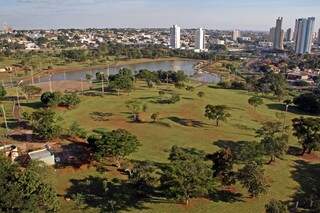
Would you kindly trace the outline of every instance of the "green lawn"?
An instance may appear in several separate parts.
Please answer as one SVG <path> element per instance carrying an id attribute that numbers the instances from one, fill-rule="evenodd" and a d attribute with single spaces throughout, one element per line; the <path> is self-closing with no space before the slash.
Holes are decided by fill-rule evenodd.
<path id="1" fill-rule="evenodd" d="M 138 82 L 135 91 L 130 94 L 124 94 L 120 96 L 108 95 L 101 97 L 82 97 L 82 102 L 77 108 L 67 111 L 58 110 L 66 122 L 65 127 L 76 120 L 83 127 L 90 130 L 101 127 L 111 129 L 123 128 L 138 136 L 142 144 L 138 151 L 128 158 L 138 160 L 148 160 L 156 162 L 166 162 L 170 148 L 174 145 L 197 148 L 209 153 L 219 150 L 224 141 L 241 141 L 245 140 L 252 141 L 256 140 L 254 130 L 260 127 L 261 123 L 268 120 L 273 121 L 277 119 L 276 114 L 280 112 L 278 103 L 270 99 L 264 99 L 264 104 L 255 110 L 246 103 L 251 94 L 245 91 L 216 89 L 205 85 L 197 87 L 193 93 L 164 85 L 157 88 L 150 89 L 142 82 Z M 249 213 L 264 212 L 264 205 L 272 198 L 283 200 L 288 200 L 294 195 L 300 184 L 293 176 L 296 169 L 296 161 L 300 158 L 287 155 L 283 160 L 279 160 L 271 165 L 265 165 L 266 175 L 271 187 L 266 194 L 254 199 L 248 198 L 248 194 L 240 187 L 236 186 L 237 191 L 243 194 L 239 201 L 232 202 L 214 201 L 202 199 L 192 201 L 189 207 L 182 205 L 164 201 L 142 203 L 143 209 L 131 208 L 130 212 L 204 212 L 231 212 L 238 212 Z M 71 172 L 63 172 L 57 171 L 56 184 L 59 193 L 63 195 L 71 184 L 70 179 L 83 179 L 90 176 L 95 176 L 103 178 L 111 178 L 115 175 L 109 172 L 99 173 L 93 168 L 86 170 L 71 170 Z M 208 104 L 219 105 L 223 104 L 230 108 L 231 118 L 219 127 L 214 126 L 214 122 L 207 120 L 204 116 L 204 107 Z M 130 122 L 128 111 L 125 103 L 129 100 L 140 100 L 148 105 L 147 112 L 142 115 L 145 121 L 139 124 Z M 170 89 L 181 94 L 181 101 L 171 105 L 154 103 L 160 89 Z M 93 112 L 105 112 L 114 114 L 107 121 L 94 121 L 89 114 Z M 75 205 L 72 201 L 67 202 L 62 199 L 63 203 L 62 212 L 77 212 Z M 151 123 L 150 114 L 160 112 L 160 123 Z M 291 119 L 298 115 L 288 113 L 287 121 L 290 125 Z M 295 138 L 290 135 L 290 145 L 297 145 Z M 202 99 L 196 95 L 200 90 L 206 93 Z M 85 212 L 99 212 L 99 209 L 88 208 Z"/>

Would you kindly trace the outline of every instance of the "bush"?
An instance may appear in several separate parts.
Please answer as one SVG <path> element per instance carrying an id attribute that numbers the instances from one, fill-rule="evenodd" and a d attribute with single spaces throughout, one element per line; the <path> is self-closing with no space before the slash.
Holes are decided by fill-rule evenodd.
<path id="1" fill-rule="evenodd" d="M 67 94 L 63 95 L 59 104 L 59 105 L 64 106 L 70 108 L 75 106 L 79 104 L 80 103 L 80 99 L 76 93 L 69 93 L 71 94 Z"/>
<path id="2" fill-rule="evenodd" d="M 0 99 L 3 99 L 6 95 L 7 93 L 3 85 L 1 85 L 0 88 Z"/>
<path id="3" fill-rule="evenodd" d="M 244 82 L 240 82 L 234 81 L 231 83 L 231 89 L 235 89 L 244 90 L 246 89 L 246 84 Z"/>
<path id="4" fill-rule="evenodd" d="M 197 96 L 201 98 L 205 96 L 205 93 L 201 91 L 200 92 L 199 91 L 197 95 L 199 95 Z"/>
<path id="5" fill-rule="evenodd" d="M 180 96 L 177 94 L 171 94 L 171 97 L 160 98 L 160 100 L 158 100 L 158 103 L 165 104 L 172 104 L 176 103 L 180 101 Z"/>
<path id="6" fill-rule="evenodd" d="M 282 202 L 274 199 L 272 199 L 269 203 L 265 205 L 266 213 L 287 213 L 289 212 L 286 205 Z"/>
<path id="7" fill-rule="evenodd" d="M 196 89 L 192 86 L 187 86 L 186 89 L 188 91 L 192 92 Z"/>
<path id="8" fill-rule="evenodd" d="M 41 102 L 46 106 L 49 107 L 56 106 L 60 103 L 61 99 L 61 95 L 62 96 L 60 92 L 46 92 L 42 94 L 40 100 L 41 98 Z"/>
<path id="9" fill-rule="evenodd" d="M 176 103 L 180 101 L 180 96 L 177 94 L 172 94 L 171 98 L 169 100 L 171 104 L 172 102 L 172 104 Z"/>
<path id="10" fill-rule="evenodd" d="M 87 137 L 87 133 L 85 129 L 81 128 L 79 124 L 77 122 L 73 122 L 70 126 L 68 130 L 68 135 L 71 136 L 75 136 L 80 138 L 84 138 L 83 139 Z"/>
<path id="11" fill-rule="evenodd" d="M 30 117 L 31 126 L 34 132 L 35 133 L 40 137 L 46 139 L 52 139 L 61 135 L 62 131 L 62 129 L 59 123 L 61 119 L 54 111 L 42 109 L 32 113 Z"/>
<path id="12" fill-rule="evenodd" d="M 177 82 L 179 83 L 175 83 L 174 87 L 175 85 L 175 88 L 179 89 L 183 89 L 185 86 L 186 85 L 182 82 Z"/>

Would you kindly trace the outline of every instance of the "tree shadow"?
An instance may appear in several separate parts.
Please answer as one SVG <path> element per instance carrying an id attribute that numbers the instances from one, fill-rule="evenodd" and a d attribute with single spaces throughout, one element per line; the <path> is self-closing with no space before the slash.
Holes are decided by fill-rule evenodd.
<path id="1" fill-rule="evenodd" d="M 213 200 L 215 202 L 223 202 L 230 203 L 239 202 L 243 202 L 242 195 L 243 194 L 235 192 L 228 190 L 219 190 L 210 195 L 211 200 Z"/>
<path id="2" fill-rule="evenodd" d="M 194 100 L 194 98 L 186 97 L 182 97 L 183 100 Z"/>
<path id="3" fill-rule="evenodd" d="M 268 104 L 266 105 L 269 109 L 274 110 L 285 112 L 285 105 L 280 103 L 271 103 L 273 104 Z M 311 116 L 315 114 L 313 114 L 307 113 L 302 111 L 298 108 L 294 106 L 290 106 L 288 109 L 288 112 L 299 115 L 309 115 Z"/>
<path id="4" fill-rule="evenodd" d="M 187 119 L 181 118 L 174 116 L 166 118 L 168 119 L 183 126 L 192 127 L 203 127 L 208 124 L 195 120 L 191 119 Z"/>
<path id="5" fill-rule="evenodd" d="M 110 118 L 113 114 L 112 113 L 102 112 L 98 112 L 94 111 L 96 112 L 92 112 L 89 114 L 92 120 L 93 119 L 95 121 L 109 121 L 109 116 Z"/>
<path id="6" fill-rule="evenodd" d="M 64 168 L 70 166 L 74 168 L 78 169 L 83 165 L 89 164 L 91 162 L 92 158 L 92 154 L 89 145 L 85 143 L 76 141 L 72 141 L 72 143 L 64 145 L 59 146 L 59 148 L 55 149 L 54 152 L 55 157 L 59 159 L 59 162 L 57 162 L 56 167 L 59 168 Z"/>
<path id="7" fill-rule="evenodd" d="M 137 210 L 148 209 L 142 204 L 148 200 L 148 197 L 142 196 L 136 193 L 135 187 L 131 184 L 125 181 L 113 179 L 112 181 L 99 177 L 90 176 L 86 178 L 81 180 L 72 179 L 70 181 L 72 185 L 67 191 L 67 197 L 74 197 L 80 194 L 83 198 L 83 202 L 89 207 L 98 208 L 102 212 L 112 212 L 127 211 L 132 208 L 139 209 Z"/>
<path id="8" fill-rule="evenodd" d="M 240 124 L 236 123 L 238 124 L 233 124 L 231 125 L 241 130 L 254 131 L 255 131 L 255 129 L 247 126 L 248 125 L 242 124 Z"/>
<path id="9" fill-rule="evenodd" d="M 287 154 L 290 155 L 296 156 L 300 156 L 302 155 L 302 151 L 304 151 L 300 148 L 295 146 L 289 146 L 288 151 L 287 149 Z"/>
<path id="10" fill-rule="evenodd" d="M 293 196 L 294 205 L 296 205 L 301 208 L 309 211 L 306 212 L 317 212 L 320 208 L 320 164 L 314 164 L 301 160 L 296 160 L 294 168 L 296 169 L 292 171 L 292 176 L 294 180 L 298 182 L 300 186 L 296 193 Z M 297 204 L 298 201 L 298 206 Z"/>
<path id="11" fill-rule="evenodd" d="M 27 102 L 25 103 L 20 103 L 20 105 L 26 107 L 34 109 L 39 109 L 43 107 L 45 107 L 42 102 Z"/>

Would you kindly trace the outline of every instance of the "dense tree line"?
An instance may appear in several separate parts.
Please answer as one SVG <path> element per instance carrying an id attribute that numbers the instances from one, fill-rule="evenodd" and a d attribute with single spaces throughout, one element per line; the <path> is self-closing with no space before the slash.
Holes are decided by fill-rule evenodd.
<path id="1" fill-rule="evenodd" d="M 55 191 L 51 184 L 49 180 L 49 174 L 48 170 L 45 165 L 37 162 L 31 162 L 26 168 L 22 168 L 15 163 L 13 163 L 4 157 L 1 152 L 0 157 L 0 212 L 56 212 L 59 208 L 59 201 Z"/>

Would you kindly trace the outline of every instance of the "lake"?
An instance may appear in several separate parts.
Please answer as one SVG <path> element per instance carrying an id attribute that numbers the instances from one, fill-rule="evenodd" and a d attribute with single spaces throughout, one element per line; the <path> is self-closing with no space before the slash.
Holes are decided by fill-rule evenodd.
<path id="1" fill-rule="evenodd" d="M 117 73 L 122 68 L 128 68 L 134 71 L 138 71 L 142 69 L 147 69 L 153 71 L 157 71 L 161 70 L 166 71 L 170 70 L 175 71 L 183 70 L 185 74 L 194 79 L 202 82 L 209 83 L 217 83 L 220 81 L 220 77 L 218 75 L 206 73 L 197 73 L 194 67 L 197 63 L 197 61 L 191 60 L 169 60 L 167 61 L 147 62 L 143 63 L 127 65 L 119 66 L 114 66 L 109 68 L 109 74 L 112 75 Z M 77 80 L 86 79 L 86 74 L 90 74 L 95 78 L 96 72 L 103 72 L 107 75 L 108 69 L 92 69 L 88 68 L 87 70 L 83 70 L 67 72 L 56 73 L 52 74 L 52 81 L 71 80 Z M 35 79 L 35 83 L 41 82 L 45 82 L 49 81 L 49 76 L 38 78 Z"/>

